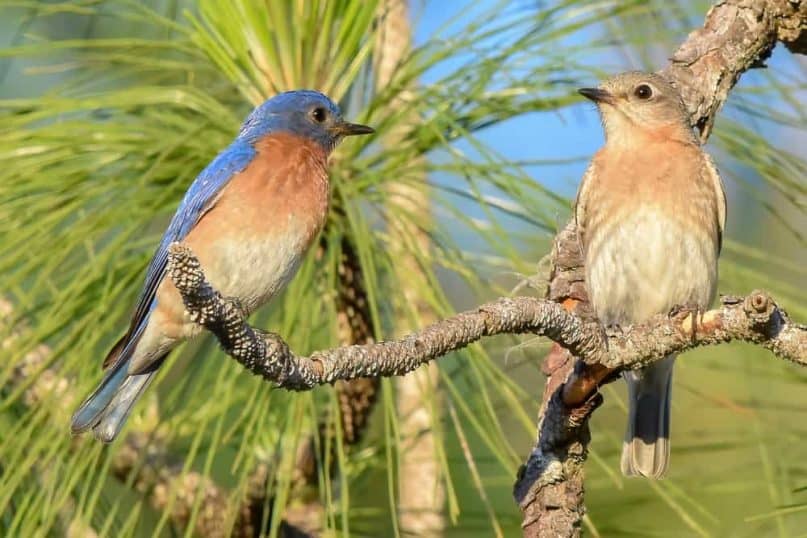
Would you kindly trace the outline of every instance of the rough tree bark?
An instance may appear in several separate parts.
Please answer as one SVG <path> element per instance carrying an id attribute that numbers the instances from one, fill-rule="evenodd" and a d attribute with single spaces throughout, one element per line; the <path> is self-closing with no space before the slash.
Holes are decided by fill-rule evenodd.
<path id="1" fill-rule="evenodd" d="M 289 390 L 311 390 L 317 386 L 360 377 L 390 377 L 408 374 L 422 365 L 475 342 L 486 336 L 530 333 L 547 337 L 567 349 L 584 364 L 600 365 L 613 371 L 644 368 L 668 355 L 707 345 L 715 345 L 737 340 L 756 344 L 772 351 L 776 356 L 802 366 L 807 366 L 807 325 L 793 322 L 766 292 L 757 290 L 746 297 L 724 297 L 720 308 L 696 315 L 685 309 L 669 316 L 658 315 L 643 323 L 607 332 L 596 322 L 567 311 L 566 306 L 550 300 L 527 297 L 501 298 L 439 321 L 400 339 L 317 351 L 306 357 L 295 354 L 279 335 L 250 327 L 237 301 L 224 297 L 207 282 L 199 261 L 188 247 L 175 243 L 169 246 L 168 273 L 179 291 L 190 319 L 214 333 L 225 352 L 254 374 Z"/>
<path id="2" fill-rule="evenodd" d="M 744 298 L 725 298 L 721 308 L 707 312 L 693 328 L 693 316 L 685 311 L 673 318 L 658 317 L 647 324 L 605 337 L 590 317 L 575 230 L 571 223 L 557 236 L 552 257 L 553 267 L 546 301 L 522 297 L 496 301 L 437 323 L 398 341 L 374 344 L 368 339 L 348 339 L 366 343 L 313 354 L 310 358 L 296 357 L 279 337 L 249 328 L 236 306 L 210 289 L 191 253 L 175 246 L 171 254 L 172 276 L 182 291 L 189 310 L 220 339 L 225 350 L 255 373 L 288 388 L 304 391 L 320 384 L 363 377 L 401 375 L 489 334 L 528 332 L 545 335 L 558 342 L 547 357 L 542 368 L 548 376 L 540 414 L 538 440 L 515 484 L 514 495 L 522 510 L 524 536 L 578 536 L 583 513 L 583 469 L 589 437 L 587 420 L 602 400 L 596 389 L 614 378 L 622 369 L 641 367 L 670 352 L 737 339 L 757 343 L 798 364 L 807 366 L 807 327 L 791 322 L 768 295 L 758 291 Z M 786 0 L 728 0 L 717 3 L 707 15 L 704 27 L 692 33 L 673 56 L 670 65 L 662 71 L 680 90 L 703 141 L 709 137 L 717 113 L 742 72 L 760 66 L 779 40 L 794 53 L 807 53 L 807 2 Z M 199 490 L 204 493 L 194 531 L 202 536 L 224 536 L 221 514 L 230 512 L 225 491 L 195 473 L 182 474 L 152 438 L 145 449 L 144 433 L 132 431 L 113 463 L 113 471 L 123 477 L 135 472 L 134 483 L 158 510 L 167 507 L 170 490 L 188 493 L 172 501 L 171 521 L 183 528 Z M 239 506 L 234 536 L 255 536 L 265 501 L 265 476 L 256 468 L 253 486 Z M 32 406 L 55 391 L 69 401 L 70 383 L 47 367 L 25 393 L 25 401 Z M 38 372 L 49 351 L 44 347 L 29 356 L 14 375 L 27 380 L 29 370 Z M 65 516 L 65 532 L 92 535 L 94 531 L 85 523 Z M 284 524 L 283 535 L 299 535 L 299 529 Z M 148 456 L 136 465 L 146 449 Z"/>
<path id="3" fill-rule="evenodd" d="M 581 373 L 587 368 L 612 372 L 602 377 L 602 383 L 613 380 L 614 374 L 624 369 L 644 367 L 668 355 L 701 346 L 740 340 L 761 345 L 780 357 L 807 367 L 807 326 L 793 323 L 767 294 L 758 290 L 745 298 L 725 297 L 720 308 L 700 314 L 684 311 L 672 316 L 657 316 L 644 324 L 625 327 L 613 334 L 605 334 L 600 324 L 568 311 L 567 306 L 551 300 L 526 297 L 504 298 L 440 321 L 399 340 L 343 347 L 314 353 L 309 357 L 296 356 L 279 336 L 252 328 L 247 322 L 237 302 L 222 297 L 206 281 L 198 261 L 187 247 L 174 243 L 169 249 L 169 271 L 192 319 L 212 332 L 229 355 L 255 374 L 290 390 L 310 390 L 317 386 L 355 378 L 404 375 L 433 360 L 489 335 L 531 333 L 549 337 L 579 359 L 573 373 L 570 359 L 563 361 L 550 377 L 540 428 L 538 443 L 519 476 L 515 494 L 519 501 L 526 500 L 525 514 L 534 514 L 525 527 L 541 530 L 537 536 L 577 535 L 582 511 L 582 467 L 588 441 L 587 418 L 602 400 L 599 392 L 574 408 L 564 402 L 563 380 L 572 373 L 569 383 L 588 378 Z M 562 378 L 555 374 L 566 371 Z"/>
<path id="4" fill-rule="evenodd" d="M 724 0 L 719 2 L 707 13 L 703 28 L 693 31 L 673 55 L 669 64 L 661 73 L 674 82 L 690 112 L 692 125 L 700 131 L 701 139 L 704 143 L 711 132 L 716 115 L 728 97 L 730 91 L 744 72 L 752 68 L 763 67 L 778 41 L 783 43 L 792 53 L 807 54 L 807 3 L 802 0 Z"/>
<path id="5" fill-rule="evenodd" d="M 607 336 L 596 322 L 568 310 L 571 303 L 585 311 L 584 289 L 574 271 L 565 271 L 575 264 L 574 258 L 564 258 L 572 229 L 560 235 L 554 254 L 556 269 L 551 289 L 568 296 L 566 303 L 523 297 L 501 299 L 438 322 L 400 340 L 352 346 L 317 352 L 308 357 L 296 356 L 279 336 L 250 328 L 237 304 L 221 296 L 206 282 L 199 263 L 188 248 L 175 244 L 170 249 L 169 270 L 192 318 L 215 334 L 227 353 L 257 375 L 291 390 L 308 390 L 322 384 L 368 376 L 399 376 L 413 371 L 424 364 L 488 335 L 528 332 L 549 337 L 571 353 L 567 358 L 562 353 L 552 354 L 547 362 L 549 374 L 537 444 L 518 478 L 515 494 L 525 513 L 525 529 L 533 536 L 576 536 L 584 510 L 582 472 L 588 440 L 587 418 L 602 400 L 598 392 L 577 404 L 568 404 L 567 394 L 586 394 L 585 387 L 593 388 L 610 380 L 622 369 L 643 367 L 666 356 L 699 346 L 739 340 L 755 343 L 794 363 L 807 367 L 807 326 L 793 323 L 768 295 L 759 290 L 744 298 L 724 297 L 722 307 L 699 315 L 684 311 L 670 317 L 662 316 Z M 563 390 L 578 385 L 578 391 Z"/>

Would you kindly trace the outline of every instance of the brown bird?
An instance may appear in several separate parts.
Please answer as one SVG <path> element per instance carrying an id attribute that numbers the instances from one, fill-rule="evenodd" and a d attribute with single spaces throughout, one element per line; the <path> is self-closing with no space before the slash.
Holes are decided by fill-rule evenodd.
<path id="1" fill-rule="evenodd" d="M 585 260 L 587 286 L 592 306 L 603 326 L 640 323 L 657 314 L 666 314 L 678 305 L 706 309 L 714 298 L 718 276 L 717 263 L 726 216 L 726 204 L 722 182 L 710 158 L 702 149 L 688 121 L 688 113 L 677 90 L 660 75 L 629 71 L 605 81 L 599 88 L 583 88 L 580 93 L 598 105 L 607 141 L 594 157 L 580 185 L 575 208 L 577 229 Z M 623 474 L 661 478 L 667 470 L 669 458 L 670 400 L 674 354 L 646 368 L 624 373 L 629 392 L 630 410 L 621 463 Z"/>

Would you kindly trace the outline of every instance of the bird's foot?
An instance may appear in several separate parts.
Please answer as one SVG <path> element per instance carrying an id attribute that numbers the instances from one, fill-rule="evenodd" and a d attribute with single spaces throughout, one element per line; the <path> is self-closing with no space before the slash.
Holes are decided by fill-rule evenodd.
<path id="1" fill-rule="evenodd" d="M 695 303 L 684 303 L 686 304 L 676 305 L 669 311 L 669 317 L 673 319 L 685 320 L 689 316 L 691 316 L 691 336 L 692 342 L 695 342 L 697 337 L 698 327 L 702 322 L 702 318 L 705 311 L 701 306 Z"/>
<path id="2" fill-rule="evenodd" d="M 613 335 L 621 335 L 625 333 L 621 325 L 612 323 L 607 325 L 599 324 L 600 333 L 605 345 L 606 351 L 608 348 L 609 337 Z"/>
<path id="3" fill-rule="evenodd" d="M 248 317 L 248 313 L 246 307 L 240 299 L 236 297 L 228 297 L 224 299 L 231 305 L 231 307 L 241 314 L 241 316 L 245 318 Z"/>

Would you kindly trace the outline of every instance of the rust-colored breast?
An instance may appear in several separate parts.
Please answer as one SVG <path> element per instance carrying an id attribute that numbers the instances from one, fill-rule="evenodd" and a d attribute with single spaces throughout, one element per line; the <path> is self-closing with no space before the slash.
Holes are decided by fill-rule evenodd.
<path id="1" fill-rule="evenodd" d="M 256 143 L 256 158 L 243 172 L 234 177 L 224 190 L 216 208 L 232 215 L 231 222 L 244 226 L 246 234 L 267 234 L 284 233 L 288 226 L 302 226 L 309 230 L 308 239 L 312 240 L 324 223 L 328 208 L 329 190 L 327 171 L 327 153 L 316 143 L 288 133 L 278 133 L 267 136 Z M 204 224 L 204 218 L 198 225 Z"/>

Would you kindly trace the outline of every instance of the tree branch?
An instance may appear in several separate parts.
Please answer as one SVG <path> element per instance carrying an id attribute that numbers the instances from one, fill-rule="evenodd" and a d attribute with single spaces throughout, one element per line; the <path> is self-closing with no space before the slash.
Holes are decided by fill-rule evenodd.
<path id="1" fill-rule="evenodd" d="M 256 330 L 248 324 L 237 303 L 221 296 L 205 279 L 201 266 L 189 248 L 175 242 L 169 249 L 169 274 L 181 295 L 191 319 L 211 331 L 219 340 L 225 351 L 251 372 L 290 390 L 310 390 L 317 386 L 362 377 L 387 377 L 404 375 L 427 363 L 490 335 L 530 333 L 549 337 L 588 364 L 600 364 L 613 371 L 644 367 L 670 353 L 678 353 L 696 347 L 740 340 L 764 346 L 782 358 L 807 366 L 807 328 L 793 323 L 768 295 L 759 290 L 744 299 L 726 298 L 721 308 L 704 313 L 701 322 L 693 324 L 694 313 L 684 311 L 669 317 L 658 316 L 647 323 L 627 327 L 616 333 L 605 335 L 597 323 L 584 320 L 553 301 L 528 297 L 502 298 L 438 322 L 398 340 L 342 347 L 316 352 L 307 357 L 295 355 L 279 335 Z"/>
<path id="2" fill-rule="evenodd" d="M 539 425 L 538 442 L 519 474 L 513 494 L 524 512 L 525 533 L 537 536 L 577 534 L 584 510 L 582 470 L 589 440 L 587 419 L 603 400 L 596 387 L 614 380 L 621 370 L 645 367 L 671 353 L 679 353 L 692 348 L 738 340 L 759 344 L 782 358 L 807 367 L 807 327 L 791 321 L 766 293 L 758 290 L 744 298 L 724 297 L 720 308 L 700 314 L 684 310 L 669 316 L 657 316 L 646 323 L 628 327 L 607 335 L 596 322 L 568 310 L 569 304 L 528 297 L 502 298 L 438 322 L 398 340 L 318 351 L 307 357 L 295 355 L 279 336 L 250 327 L 235 301 L 224 298 L 207 283 L 198 261 L 187 247 L 174 243 L 169 250 L 169 274 L 182 296 L 190 317 L 216 335 L 225 351 L 253 373 L 290 390 L 309 390 L 319 385 L 357 378 L 404 375 L 424 364 L 486 337 L 499 334 L 528 333 L 547 336 L 579 359 L 571 377 L 571 356 L 561 353 L 549 379 Z M 553 354 L 546 360 L 551 370 Z M 576 301 L 572 308 L 586 303 Z"/>
<path id="3" fill-rule="evenodd" d="M 671 353 L 679 353 L 692 348 L 738 340 L 759 344 L 782 358 L 807 367 L 807 327 L 793 323 L 766 293 L 758 290 L 744 298 L 724 297 L 720 308 L 700 314 L 684 310 L 670 316 L 657 316 L 646 323 L 627 327 L 614 334 L 605 334 L 597 322 L 567 310 L 567 305 L 550 300 L 527 297 L 502 298 L 438 322 L 398 340 L 319 351 L 307 357 L 295 355 L 279 336 L 254 329 L 248 324 L 235 301 L 224 298 L 207 283 L 198 261 L 187 247 L 174 243 L 169 250 L 169 273 L 182 296 L 190 317 L 216 335 L 225 351 L 253 373 L 290 390 L 309 390 L 319 385 L 363 377 L 397 376 L 406 374 L 427 363 L 490 335 L 528 333 L 547 336 L 580 360 L 571 377 L 567 376 L 573 363 L 568 355 L 556 354 L 560 361 L 549 379 L 540 421 L 538 442 L 518 476 L 514 494 L 525 515 L 525 530 L 536 536 L 576 535 L 584 511 L 582 469 L 589 440 L 587 419 L 603 399 L 594 389 L 615 379 L 621 370 L 645 367 Z"/>
<path id="4" fill-rule="evenodd" d="M 698 128 L 704 143 L 711 132 L 715 117 L 742 73 L 754 67 L 762 67 L 779 40 L 795 53 L 807 54 L 807 2 L 800 0 L 724 0 L 716 3 L 707 14 L 703 28 L 693 31 L 674 54 L 669 66 L 661 72 L 676 84 L 690 112 L 692 125 Z"/>

